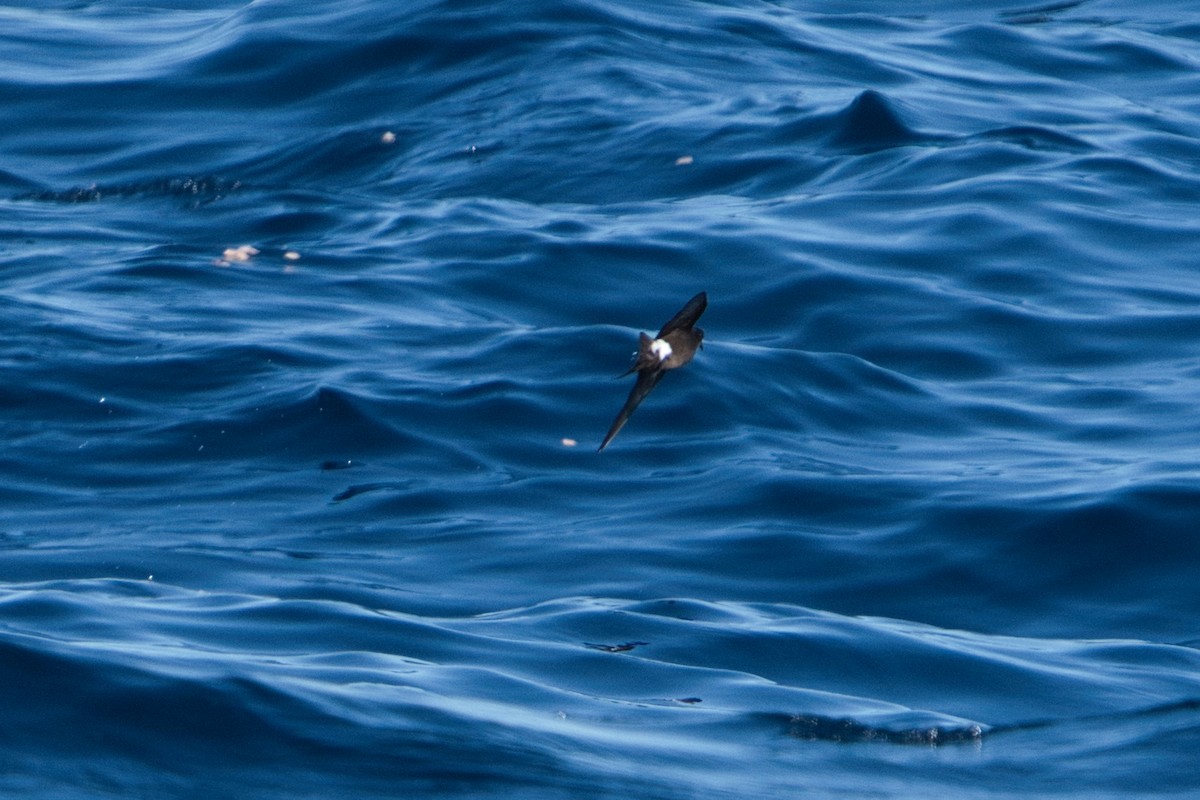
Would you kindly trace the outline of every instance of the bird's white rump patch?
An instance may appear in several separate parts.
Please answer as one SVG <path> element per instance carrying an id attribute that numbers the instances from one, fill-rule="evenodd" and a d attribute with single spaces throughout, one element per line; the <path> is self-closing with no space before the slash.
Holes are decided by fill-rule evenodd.
<path id="1" fill-rule="evenodd" d="M 662 339 L 655 339 L 650 346 L 650 350 L 659 358 L 660 362 L 664 361 L 672 355 L 673 351 L 669 343 Z"/>

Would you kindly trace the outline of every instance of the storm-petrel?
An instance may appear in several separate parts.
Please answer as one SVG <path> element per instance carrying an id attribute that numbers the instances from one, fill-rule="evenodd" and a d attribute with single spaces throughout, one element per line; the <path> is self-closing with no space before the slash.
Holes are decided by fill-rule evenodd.
<path id="1" fill-rule="evenodd" d="M 657 385 L 667 371 L 684 365 L 691 361 L 697 349 L 701 346 L 704 334 L 703 330 L 693 327 L 706 308 L 707 297 L 705 292 L 701 292 L 694 297 L 673 317 L 665 324 L 654 339 L 642 331 L 639 337 L 639 350 L 633 365 L 621 377 L 636 371 L 638 375 L 636 382 L 622 408 L 600 446 L 599 451 L 603 450 L 624 426 L 635 409 Z"/>

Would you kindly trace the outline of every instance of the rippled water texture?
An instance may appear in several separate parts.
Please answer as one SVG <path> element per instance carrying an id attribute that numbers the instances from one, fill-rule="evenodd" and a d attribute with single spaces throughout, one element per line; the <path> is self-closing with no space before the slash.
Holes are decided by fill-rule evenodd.
<path id="1" fill-rule="evenodd" d="M 1186 797 L 1200 792 L 1199 414 L 1200 15 L 1177 4 L 1090 1 L 1044 5 L 861 2 L 845 12 L 795 3 L 226 2 L 54 3 L 0 9 L 0 319 L 0 432 L 0 786 L 12 797 L 309 798 Z M 708 292 L 704 347 L 687 367 L 669 372 L 603 454 L 595 452 L 634 379 L 617 380 L 638 344 L 700 290 Z"/>

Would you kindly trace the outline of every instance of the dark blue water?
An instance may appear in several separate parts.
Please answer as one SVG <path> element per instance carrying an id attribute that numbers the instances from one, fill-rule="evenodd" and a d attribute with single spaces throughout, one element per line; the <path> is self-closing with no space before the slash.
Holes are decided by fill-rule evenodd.
<path id="1" fill-rule="evenodd" d="M 1186 797 L 1200 790 L 1200 14 L 1178 3 L 855 3 L 851 9 L 759 2 L 175 2 L 51 2 L 0 9 L 0 433 L 0 786 L 7 796 L 69 798 L 311 798 Z M 701 289 L 709 293 L 704 350 L 667 377 L 603 454 L 594 452 L 633 381 L 616 381 L 637 344 Z"/>

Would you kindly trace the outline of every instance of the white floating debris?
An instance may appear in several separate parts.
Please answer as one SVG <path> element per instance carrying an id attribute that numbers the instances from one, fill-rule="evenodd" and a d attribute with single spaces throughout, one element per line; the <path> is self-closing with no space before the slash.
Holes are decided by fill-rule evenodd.
<path id="1" fill-rule="evenodd" d="M 247 262 L 254 256 L 259 254 L 260 250 L 250 245 L 240 245 L 242 246 L 226 248 L 223 252 L 221 260 L 217 262 L 220 265 L 228 265 L 234 263 L 243 263 Z"/>
<path id="2" fill-rule="evenodd" d="M 396 134 L 391 131 L 386 131 L 381 135 L 380 140 L 383 144 L 391 144 L 395 143 L 396 139 Z"/>
<path id="3" fill-rule="evenodd" d="M 694 158 L 690 155 L 683 155 L 676 159 L 675 164 L 677 166 L 681 166 L 690 165 L 694 163 Z"/>
<path id="4" fill-rule="evenodd" d="M 577 440 L 570 438 L 563 438 L 561 441 L 562 445 L 568 447 L 572 447 L 577 446 L 578 443 Z"/>
<path id="5" fill-rule="evenodd" d="M 301 257 L 300 253 L 294 250 L 288 250 L 283 253 L 283 258 L 290 261 L 295 261 L 300 259 Z"/>

